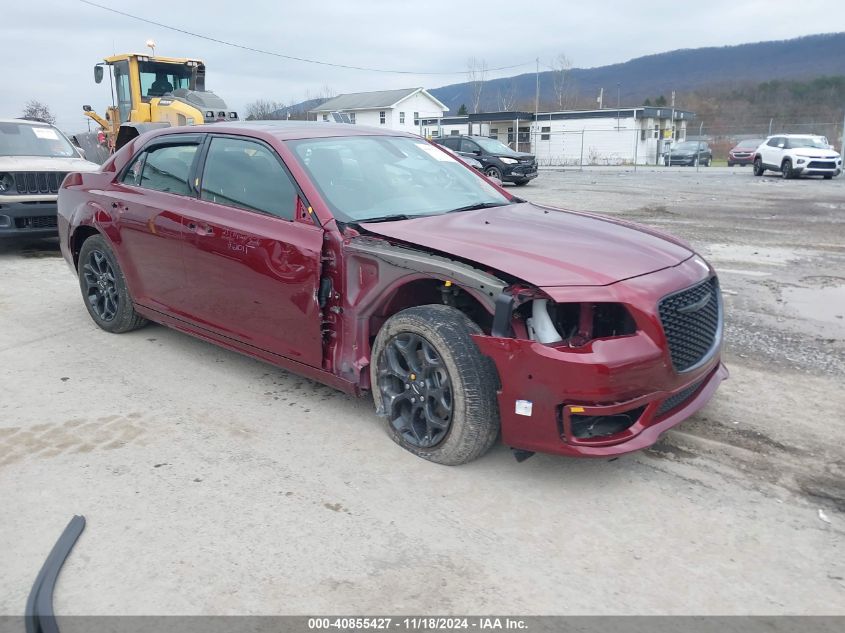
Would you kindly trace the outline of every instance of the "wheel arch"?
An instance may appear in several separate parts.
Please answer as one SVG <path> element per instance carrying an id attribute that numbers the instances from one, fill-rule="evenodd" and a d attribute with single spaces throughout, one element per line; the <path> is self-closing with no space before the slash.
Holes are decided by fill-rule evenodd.
<path id="1" fill-rule="evenodd" d="M 79 265 L 79 257 L 82 246 L 86 240 L 95 235 L 103 235 L 98 229 L 91 225 L 78 225 L 71 234 L 69 242 L 70 251 L 72 255 L 74 269 L 78 271 Z"/>

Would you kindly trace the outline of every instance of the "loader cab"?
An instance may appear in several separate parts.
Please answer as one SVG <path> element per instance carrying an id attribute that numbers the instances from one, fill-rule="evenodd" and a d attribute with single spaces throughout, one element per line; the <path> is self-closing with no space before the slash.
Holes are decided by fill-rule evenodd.
<path id="1" fill-rule="evenodd" d="M 205 66 L 200 60 L 155 57 L 133 54 L 127 54 L 106 58 L 103 63 L 95 66 L 95 82 L 101 83 L 103 75 L 103 66 L 108 66 L 112 73 L 115 96 L 120 122 L 147 122 L 153 119 L 150 104 L 154 98 L 161 98 L 171 94 L 176 90 L 205 91 Z"/>

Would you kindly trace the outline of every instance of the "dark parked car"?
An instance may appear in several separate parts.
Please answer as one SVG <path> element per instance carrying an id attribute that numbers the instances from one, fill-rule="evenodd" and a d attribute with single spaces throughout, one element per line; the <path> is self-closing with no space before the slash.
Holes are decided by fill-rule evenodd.
<path id="1" fill-rule="evenodd" d="M 764 139 L 747 139 L 741 141 L 729 151 L 727 163 L 730 168 L 736 165 L 752 165 L 756 149 L 764 142 Z"/>
<path id="2" fill-rule="evenodd" d="M 437 139 L 433 141 L 463 155 L 467 155 L 474 158 L 482 163 L 485 174 L 501 181 L 522 185 L 537 177 L 537 165 L 534 155 L 515 151 L 497 140 L 482 136 L 467 136 L 453 135 Z"/>
<path id="3" fill-rule="evenodd" d="M 131 331 L 152 320 L 306 376 L 352 394 L 370 393 L 392 439 L 415 455 L 444 464 L 461 464 L 483 455 L 499 437 L 522 457 L 534 451 L 596 457 L 620 454 L 652 445 L 665 432 L 704 406 L 727 374 L 721 362 L 722 304 L 716 273 L 685 241 L 621 220 L 526 203 L 418 136 L 357 126 L 298 122 L 253 122 L 162 129 L 136 137 L 95 172 L 69 174 L 59 192 L 59 228 L 62 253 L 78 278 L 85 307 L 99 328 L 115 333 Z"/>
<path id="4" fill-rule="evenodd" d="M 473 155 L 454 151 L 449 148 L 445 145 L 440 144 L 444 150 L 457 157 L 469 166 L 479 171 L 483 172 L 484 170 L 482 163 L 477 160 Z"/>
<path id="5" fill-rule="evenodd" d="M 691 141 L 686 141 L 674 144 L 664 158 L 664 162 L 667 166 L 673 165 L 696 166 L 700 164 L 704 166 L 710 166 L 712 159 L 712 152 L 709 146 L 706 142 Z"/>

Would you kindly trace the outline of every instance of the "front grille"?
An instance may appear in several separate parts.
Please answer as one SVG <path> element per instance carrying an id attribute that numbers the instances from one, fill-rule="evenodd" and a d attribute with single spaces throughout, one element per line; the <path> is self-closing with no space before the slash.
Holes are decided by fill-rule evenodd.
<path id="1" fill-rule="evenodd" d="M 66 173 L 62 172 L 14 172 L 10 174 L 14 179 L 15 185 L 15 189 L 18 194 L 42 194 L 57 193 Z"/>
<path id="2" fill-rule="evenodd" d="M 812 161 L 808 163 L 808 168 L 813 169 L 835 169 L 835 161 Z"/>
<path id="3" fill-rule="evenodd" d="M 27 229 L 50 228 L 57 227 L 57 216 L 53 215 L 51 216 L 39 216 L 15 218 L 15 224 L 17 229 Z"/>
<path id="4" fill-rule="evenodd" d="M 691 368 L 704 359 L 715 343 L 720 324 L 720 307 L 718 280 L 715 276 L 696 285 L 668 296 L 659 302 L 659 314 L 669 348 L 670 354 L 675 370 L 681 372 Z"/>
<path id="5" fill-rule="evenodd" d="M 690 399 L 693 394 L 698 390 L 703 381 L 698 381 L 668 398 L 661 404 L 656 413 L 656 417 L 661 417 L 665 414 L 673 410 Z"/>

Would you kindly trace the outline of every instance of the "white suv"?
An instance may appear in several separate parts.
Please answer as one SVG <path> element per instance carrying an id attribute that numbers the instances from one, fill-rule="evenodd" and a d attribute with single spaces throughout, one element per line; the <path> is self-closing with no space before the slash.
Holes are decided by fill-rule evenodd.
<path id="1" fill-rule="evenodd" d="M 57 235 L 57 192 L 67 172 L 97 171 L 99 166 L 84 159 L 82 151 L 74 146 L 58 129 L 47 123 L 21 119 L 0 119 L 0 239 L 7 237 L 40 237 Z"/>
<path id="2" fill-rule="evenodd" d="M 824 137 L 810 135 L 785 134 L 768 137 L 756 150 L 753 163 L 755 176 L 762 176 L 766 170 L 779 171 L 786 180 L 804 175 L 822 175 L 826 180 L 839 175 L 842 169 L 842 159 L 839 153 L 833 150 Z"/>

